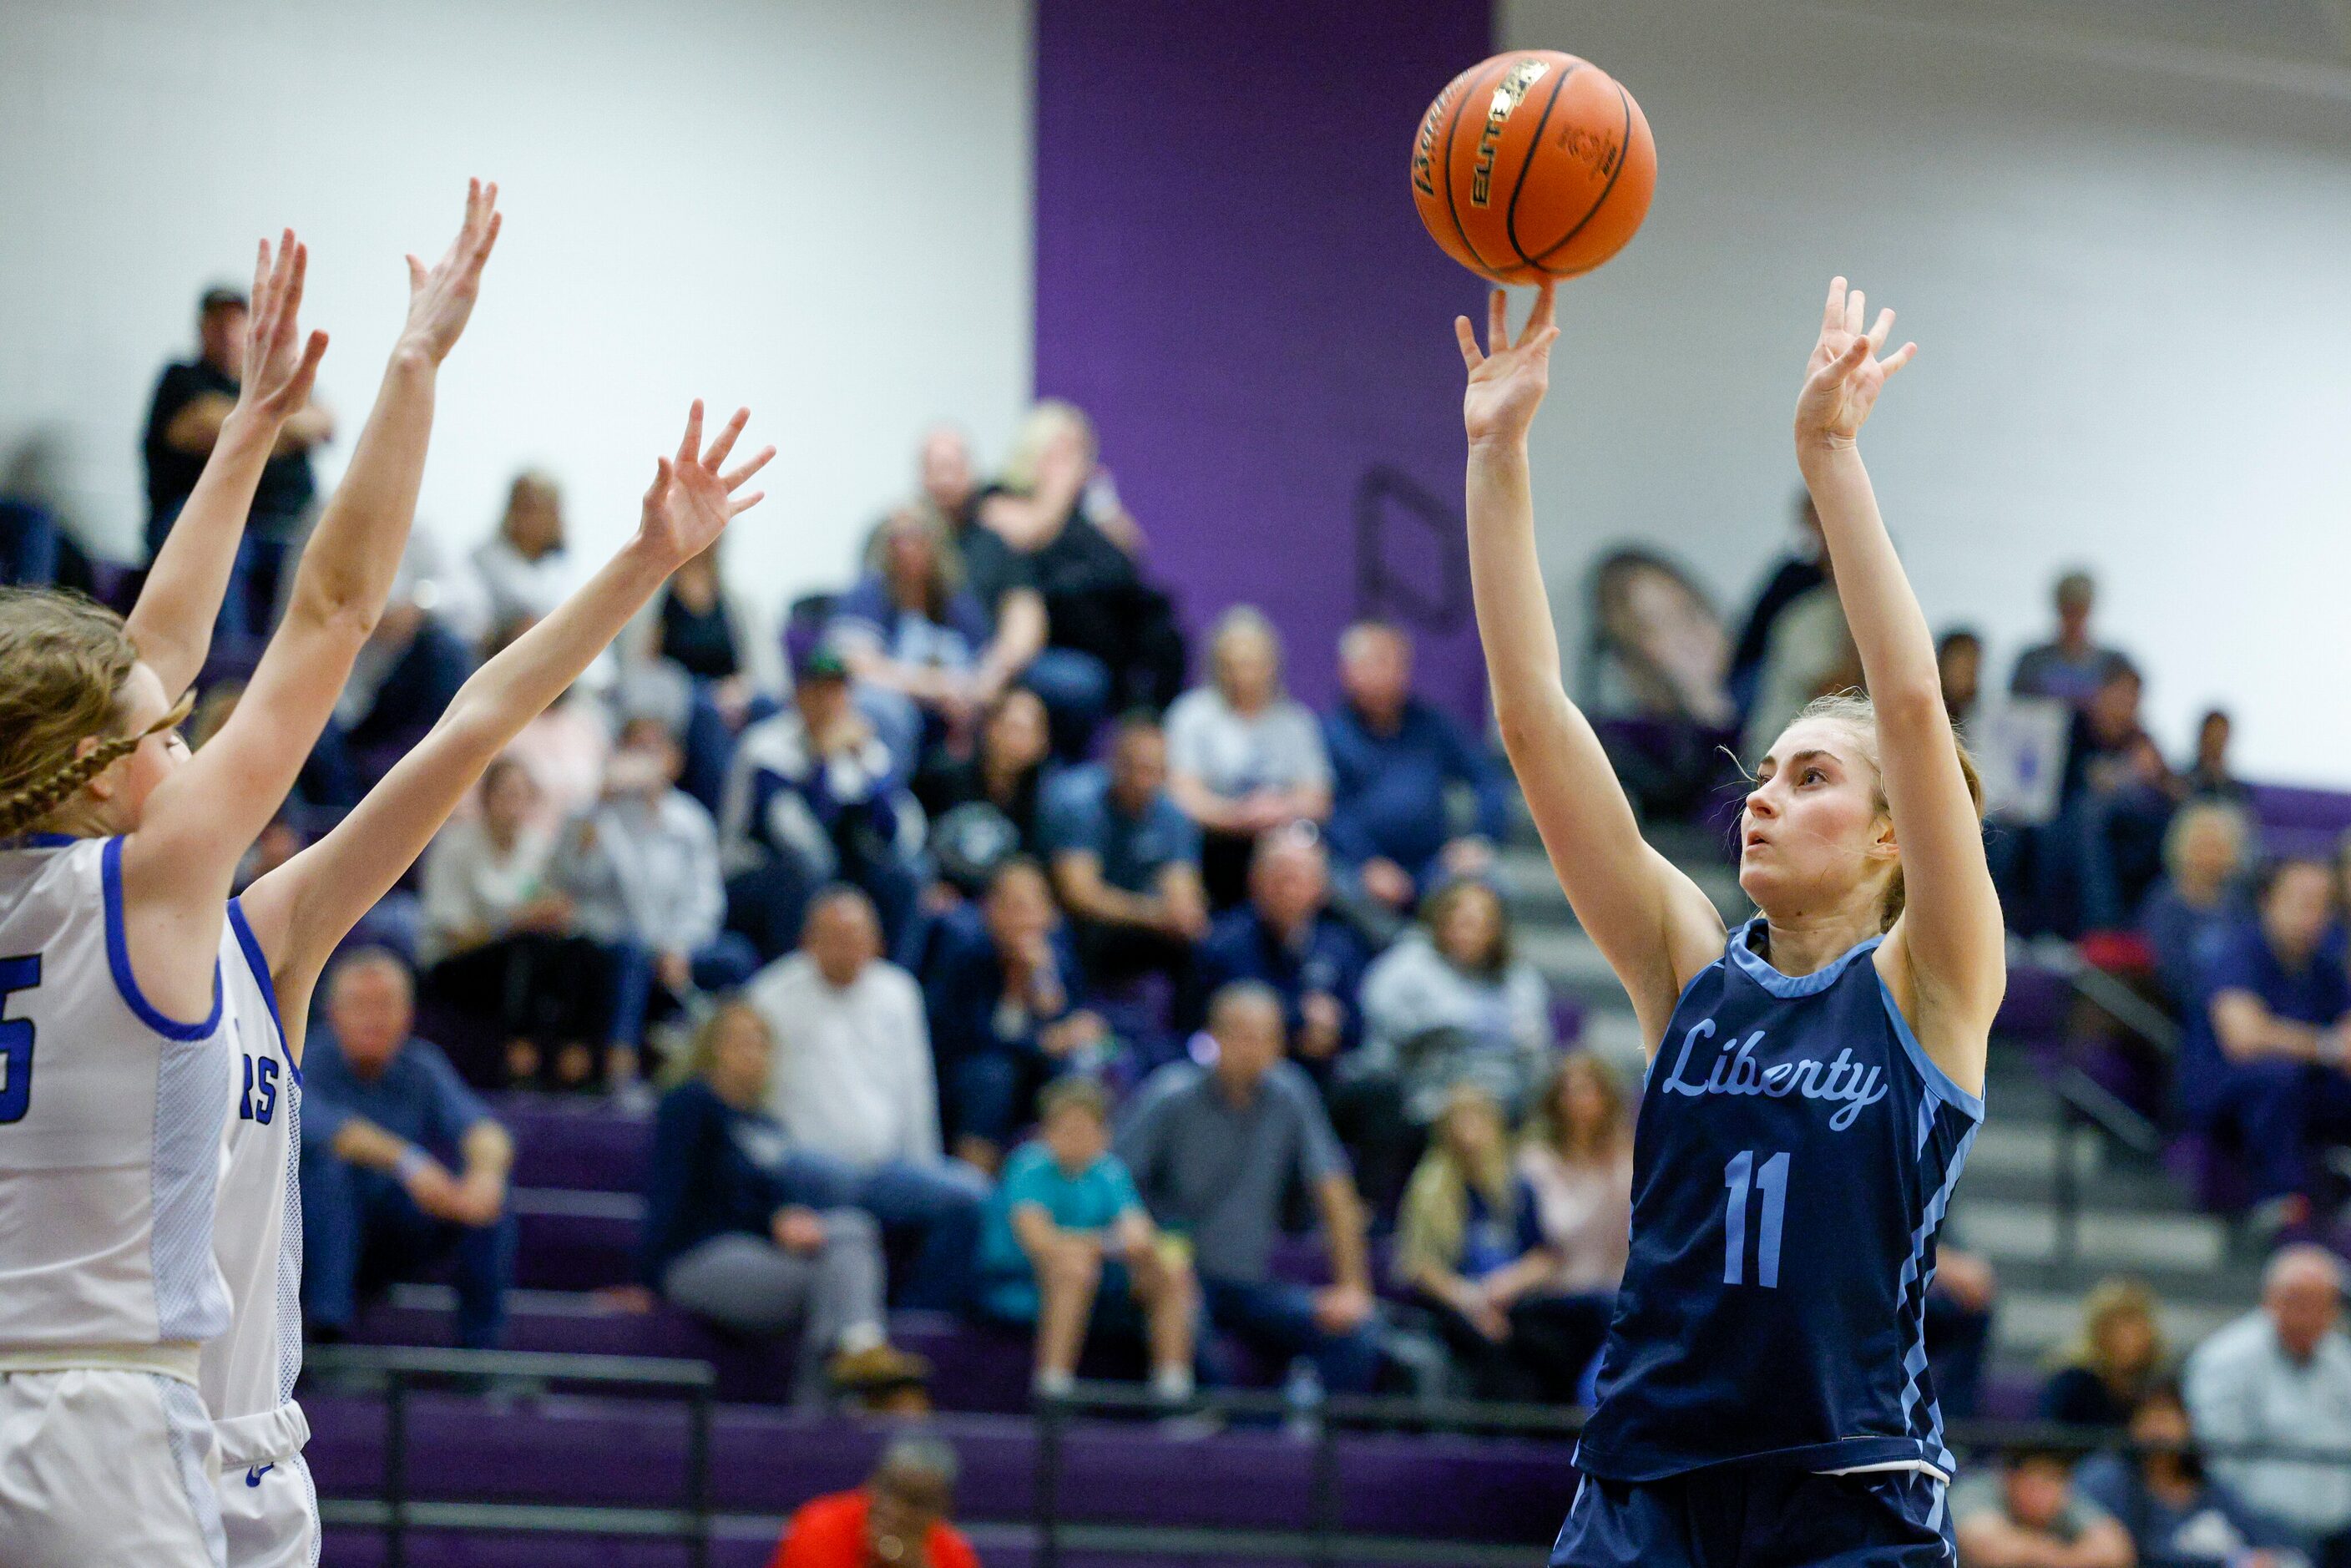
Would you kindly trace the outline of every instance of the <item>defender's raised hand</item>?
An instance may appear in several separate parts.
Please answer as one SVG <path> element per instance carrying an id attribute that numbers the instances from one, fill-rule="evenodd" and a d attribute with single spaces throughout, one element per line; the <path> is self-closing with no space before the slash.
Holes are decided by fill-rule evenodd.
<path id="1" fill-rule="evenodd" d="M 776 455 L 769 444 L 744 464 L 723 473 L 720 469 L 747 422 L 748 409 L 739 409 L 705 451 L 701 446 L 704 404 L 695 399 L 676 455 L 658 459 L 656 477 L 644 497 L 639 536 L 674 569 L 712 545 L 731 519 L 764 499 L 763 491 L 738 497 L 734 494 Z"/>
<path id="2" fill-rule="evenodd" d="M 1895 352 L 1880 357 L 1896 316 L 1891 308 L 1883 309 L 1865 332 L 1865 297 L 1860 289 L 1848 290 L 1847 279 L 1838 276 L 1830 285 L 1820 336 L 1812 353 L 1794 416 L 1799 444 L 1853 445 L 1886 382 L 1917 354 L 1916 342 L 1907 342 Z"/>
<path id="3" fill-rule="evenodd" d="M 482 271 L 500 229 L 502 218 L 496 209 L 497 185 L 470 179 L 464 224 L 441 260 L 428 269 L 413 254 L 407 256 L 412 296 L 402 340 L 421 346 L 436 365 L 445 358 L 465 329 L 476 298 Z"/>
<path id="4" fill-rule="evenodd" d="M 1550 350 L 1560 334 L 1555 322 L 1555 285 L 1548 280 L 1540 286 L 1533 309 L 1515 343 L 1508 335 L 1507 295 L 1498 288 L 1489 296 L 1488 345 L 1481 354 L 1469 319 L 1456 318 L 1457 337 L 1468 375 L 1464 400 L 1465 425 L 1471 443 L 1523 437 L 1547 390 Z"/>
<path id="5" fill-rule="evenodd" d="M 260 241 L 248 314 L 248 335 L 238 401 L 240 406 L 274 423 L 281 423 L 306 405 L 329 339 L 325 332 L 313 330 L 305 340 L 299 331 L 298 316 L 307 274 L 307 249 L 287 228 L 274 254 L 268 240 Z"/>

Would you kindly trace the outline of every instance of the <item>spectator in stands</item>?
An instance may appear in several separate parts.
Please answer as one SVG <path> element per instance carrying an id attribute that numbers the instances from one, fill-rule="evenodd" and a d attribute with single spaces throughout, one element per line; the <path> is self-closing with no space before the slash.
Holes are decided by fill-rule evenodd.
<path id="1" fill-rule="evenodd" d="M 1092 426 L 1081 411 L 1060 400 L 1044 400 L 1025 419 L 1001 476 L 979 499 L 979 521 L 1006 542 L 1043 599 L 1051 648 L 1085 654 L 1107 674 L 1109 706 L 1165 707 L 1180 689 L 1186 661 L 1168 600 L 1144 581 L 1137 564 L 1144 538 L 1099 459 Z"/>
<path id="2" fill-rule="evenodd" d="M 492 1020 L 506 1049 L 508 1077 L 520 1082 L 535 1079 L 544 1060 L 569 1048 L 582 1051 L 606 1023 L 602 995 L 608 982 L 592 942 L 573 933 L 571 901 L 548 885 L 554 835 L 529 821 L 536 789 L 520 763 L 504 757 L 490 764 L 478 785 L 479 813 L 452 821 L 437 834 L 423 857 L 423 904 L 420 958 L 425 965 L 423 994 L 467 1016 Z"/>
<path id="3" fill-rule="evenodd" d="M 1397 1232 L 1395 1278 L 1430 1311 L 1476 1398 L 1574 1402 L 1578 1382 L 1598 1343 L 1588 1305 L 1549 1294 L 1562 1262 L 1544 1239 L 1536 1193 L 1512 1165 L 1508 1122 L 1494 1097 L 1479 1084 L 1465 1082 L 1453 1089 L 1435 1123 L 1432 1143 L 1405 1189 Z"/>
<path id="4" fill-rule="evenodd" d="M 2284 1535 L 2252 1516 L 2225 1488 L 2211 1480 L 2193 1440 L 2189 1415 L 2177 1383 L 2163 1379 L 2145 1391 L 2129 1416 L 2128 1437 L 2137 1452 L 2127 1455 L 2102 1451 L 2081 1464 L 2075 1488 L 2085 1500 L 2111 1514 L 2131 1537 L 2140 1568 L 2303 1568 L 2305 1560 Z"/>
<path id="5" fill-rule="evenodd" d="M 2257 914 L 2218 944 L 2200 973 L 2199 998 L 2183 1041 L 2178 1088 L 2188 1123 L 2235 1153 L 2243 1163 L 2259 1224 L 2280 1227 L 2309 1214 L 2311 1201 L 2332 1186 L 2322 1169 L 2321 1150 L 2351 1138 L 2351 984 L 2341 959 L 2325 949 L 2335 911 L 2332 871 L 2322 862 L 2287 859 L 2265 872 L 2255 901 Z"/>
<path id="6" fill-rule="evenodd" d="M 2136 667 L 2120 655 L 2111 655 L 2089 700 L 2074 716 L 2054 831 L 2069 842 L 2071 862 L 2077 880 L 2079 928 L 2100 931 L 2119 929 L 2160 873 L 2163 836 L 2184 789 L 2139 719 L 2143 684 Z"/>
<path id="7" fill-rule="evenodd" d="M 748 935 L 763 957 L 780 955 L 798 936 L 810 891 L 836 880 L 859 887 L 872 900 L 894 940 L 912 916 L 920 885 L 915 869 L 920 816 L 897 781 L 894 758 L 852 699 L 846 667 L 837 652 L 820 645 L 799 661 L 792 707 L 747 727 L 738 744 L 720 812 L 731 926 Z"/>
<path id="8" fill-rule="evenodd" d="M 517 476 L 510 485 L 507 504 L 495 532 L 472 553 L 474 602 L 469 606 L 473 634 L 509 642 L 517 627 L 549 615 L 577 584 L 580 571 L 569 549 L 560 488 L 551 476 L 531 469 Z"/>
<path id="9" fill-rule="evenodd" d="M 978 921 L 953 920 L 936 939 L 925 989 L 951 1145 L 958 1157 L 992 1174 L 1020 1129 L 1032 1121 L 1040 1089 L 1063 1072 L 1095 1071 L 1111 1042 L 1102 1017 L 1087 1009 L 1082 979 L 1042 867 L 1024 855 L 999 864 L 990 880 Z"/>
<path id="10" fill-rule="evenodd" d="M 532 825 L 556 830 L 592 808 L 601 794 L 613 744 L 613 722 L 604 702 L 584 684 L 575 684 L 564 695 L 526 725 L 503 754 L 523 763 L 538 794 L 531 818 Z M 514 622 L 492 638 L 492 653 L 528 629 L 528 622 Z"/>
<path id="11" fill-rule="evenodd" d="M 964 806 L 981 802 L 999 812 L 1012 827 L 1020 852 L 1040 858 L 1045 854 L 1045 808 L 1057 771 L 1052 762 L 1049 715 L 1040 696 L 1024 687 L 1014 686 L 998 695 L 984 712 L 975 753 L 967 759 L 936 768 L 915 781 L 915 794 L 935 822 Z"/>
<path id="12" fill-rule="evenodd" d="M 2039 1405 L 2042 1417 L 2059 1424 L 2109 1428 L 2122 1427 L 2167 1371 L 2167 1352 L 2152 1293 L 2137 1280 L 2103 1281 L 2084 1300 L 2077 1333 L 2061 1351 L 2054 1370 L 2042 1389 Z"/>
<path id="13" fill-rule="evenodd" d="M 1593 1301 L 1604 1334 L 1606 1307 L 1612 1301 L 1625 1266 L 1631 1218 L 1632 1134 L 1628 1103 L 1614 1071 L 1590 1049 L 1560 1056 L 1527 1117 L 1516 1166 L 1534 1192 L 1538 1222 L 1546 1246 L 1559 1262 L 1547 1289 L 1554 1296 Z"/>
<path id="14" fill-rule="evenodd" d="M 249 308 L 244 293 L 216 287 L 201 296 L 198 319 L 199 353 L 194 360 L 166 366 L 153 392 L 142 443 L 149 509 L 145 535 L 151 560 L 185 505 L 239 393 Z M 286 562 L 299 542 L 317 493 L 310 454 L 334 435 L 332 412 L 315 399 L 287 420 L 252 498 L 216 626 L 221 636 L 265 636 L 272 626 Z"/>
<path id="15" fill-rule="evenodd" d="M 1358 1003 L 1366 959 L 1361 938 L 1351 925 L 1331 910 L 1327 856 L 1312 828 L 1301 825 L 1267 832 L 1258 841 L 1249 871 L 1249 902 L 1217 919 L 1200 953 L 1200 984 L 1207 992 L 1241 979 L 1266 984 L 1284 1001 L 1285 1030 L 1292 1057 L 1317 1082 L 1328 1082 L 1337 1059 L 1360 1042 L 1364 1022 Z"/>
<path id="16" fill-rule="evenodd" d="M 1186 692 L 1167 712 L 1171 796 L 1203 830 L 1203 875 L 1213 907 L 1226 909 L 1241 898 L 1252 847 L 1262 832 L 1296 821 L 1322 821 L 1332 808 L 1331 771 L 1321 729 L 1311 712 L 1285 695 L 1280 683 L 1281 653 L 1278 634 L 1261 613 L 1244 605 L 1221 615 L 1212 634 L 1213 683 Z"/>
<path id="17" fill-rule="evenodd" d="M 1749 612 L 1730 656 L 1729 682 L 1732 696 L 1743 712 L 1754 700 L 1775 624 L 1792 603 L 1827 582 L 1825 539 L 1808 490 L 1799 488 L 1793 505 L 1798 534 L 1793 547 L 1776 562 Z"/>
<path id="18" fill-rule="evenodd" d="M 517 1234 L 507 1207 L 507 1181 L 515 1151 L 511 1137 L 465 1086 L 435 1046 L 412 1037 L 413 1000 L 407 969 L 387 951 L 363 948 L 344 955 L 328 980 L 326 1037 L 314 1037 L 305 1056 L 300 1131 L 304 1315 L 314 1335 L 331 1341 L 349 1334 L 363 1294 L 396 1281 L 413 1281 L 453 1260 L 457 1294 L 456 1339 L 465 1348 L 496 1348 L 501 1339 Z"/>
<path id="19" fill-rule="evenodd" d="M 1311 1356 L 1323 1385 L 1334 1392 L 1367 1392 L 1379 1366 L 1364 1211 L 1340 1146 L 1310 1079 L 1283 1059 L 1284 1008 L 1280 996 L 1261 983 L 1242 982 L 1221 988 L 1209 1002 L 1208 1030 L 1217 1049 L 1212 1068 L 1177 1061 L 1160 1069 L 1142 1084 L 1120 1125 L 1114 1146 L 1159 1225 L 1189 1241 L 1210 1322 L 1277 1359 Z M 1270 1268 L 1288 1196 L 1294 1187 L 1311 1191 L 1319 1210 L 1334 1283 L 1318 1290 L 1276 1281 Z"/>
<path id="20" fill-rule="evenodd" d="M 2251 796 L 2248 787 L 2235 776 L 2228 755 L 2233 733 L 2233 720 L 2225 709 L 2214 708 L 2207 710 L 2199 718 L 2195 758 L 2179 778 L 2189 799 L 2243 802 Z"/>
<path id="21" fill-rule="evenodd" d="M 927 432 L 920 452 L 921 507 L 942 526 L 959 559 L 965 583 L 987 618 L 989 639 L 982 666 L 1004 671 L 1006 680 L 1019 679 L 1040 694 L 1051 716 L 1056 749 L 1063 757 L 1080 756 L 1111 701 L 1112 674 L 1100 658 L 1074 648 L 1049 646 L 1046 606 L 1030 559 L 977 519 L 985 495 L 977 482 L 968 444 L 962 433 L 947 425 Z"/>
<path id="22" fill-rule="evenodd" d="M 722 1003 L 695 1031 L 690 1076 L 664 1098 L 655 1115 L 639 1270 L 643 1286 L 674 1305 L 742 1333 L 795 1337 L 799 1345 L 792 1391 L 797 1403 L 817 1402 L 829 1390 L 865 1394 L 918 1385 L 928 1375 L 926 1363 L 888 1344 L 884 1323 L 884 1267 L 878 1231 L 870 1216 L 840 1201 L 848 1185 L 841 1166 L 791 1152 L 783 1129 L 767 1111 L 772 1037 L 757 1009 L 740 999 Z"/>
<path id="23" fill-rule="evenodd" d="M 930 750 L 967 737 L 977 710 L 1001 691 L 1012 672 L 981 664 L 990 641 L 987 612 L 962 584 L 960 566 L 941 528 L 911 508 L 892 514 L 877 532 L 875 566 L 836 602 L 825 635 L 851 669 L 858 701 L 897 759 L 902 775 L 912 775 Z"/>
<path id="24" fill-rule="evenodd" d="M 1137 713 L 1121 720 L 1113 734 L 1107 768 L 1069 780 L 1055 802 L 1043 830 L 1055 886 L 1071 916 L 1082 962 L 1098 984 L 1112 988 L 1149 971 L 1164 974 L 1178 992 L 1189 985 L 1196 946 L 1209 930 L 1207 902 L 1199 873 L 1200 832 L 1166 791 L 1167 757 L 1165 733 L 1155 718 Z"/>
<path id="25" fill-rule="evenodd" d="M 758 965 L 750 942 L 721 926 L 726 906 L 715 825 L 705 809 L 675 786 L 684 758 L 675 738 L 658 719 L 636 718 L 623 726 L 599 803 L 564 831 L 553 863 L 555 889 L 571 901 L 575 927 L 604 946 L 611 972 L 607 1071 L 616 1082 L 634 1076 L 647 1023 L 656 1015 L 674 1011 L 695 995 L 739 986 Z M 558 1080 L 578 1084 L 592 1072 L 592 1062 L 569 1053 L 557 1059 Z"/>
<path id="26" fill-rule="evenodd" d="M 2017 660 L 2009 686 L 2013 695 L 2049 698 L 2079 710 L 2087 706 L 2105 680 L 2110 663 L 2120 655 L 2096 643 L 2091 636 L 2090 622 L 2095 601 L 2095 583 L 2089 571 L 2076 569 L 2064 573 L 2054 585 L 2053 598 L 2057 624 L 2054 639 L 2028 648 Z"/>
<path id="27" fill-rule="evenodd" d="M 2252 912 L 2241 885 L 2252 831 L 2240 808 L 2222 800 L 2192 800 L 2176 814 L 2165 835 L 2164 854 L 2167 874 L 2150 892 L 2139 909 L 2139 928 L 2152 953 L 2158 984 L 2170 1010 L 2183 1018 L 2197 1005 L 2200 972 L 2219 944 L 2249 919 Z"/>
<path id="28" fill-rule="evenodd" d="M 736 737 L 748 724 L 774 710 L 784 686 L 781 636 L 755 598 L 728 583 L 718 542 L 678 569 L 660 594 L 637 615 L 620 640 L 623 690 L 651 706 L 656 700 L 679 729 L 686 760 L 680 786 L 715 810 L 721 800 Z M 671 688 L 657 699 L 648 685 Z"/>
<path id="29" fill-rule="evenodd" d="M 2262 1306 L 2211 1334 L 2190 1356 L 2182 1381 L 2198 1440 L 2215 1448 L 2263 1444 L 2336 1455 L 2331 1463 L 2282 1458 L 2216 1458 L 2211 1471 L 2252 1516 L 2334 1563 L 2351 1543 L 2351 1348 L 2339 1326 L 2343 1265 L 2322 1247 L 2300 1244 L 2274 1253 L 2264 1272 Z"/>
<path id="30" fill-rule="evenodd" d="M 1147 1341 L 1154 1394 L 1173 1404 L 1191 1397 L 1197 1287 L 1181 1248 L 1164 1245 L 1125 1166 L 1110 1152 L 1109 1100 L 1098 1082 L 1069 1077 L 1053 1083 L 1041 1096 L 1040 1134 L 1015 1150 L 990 1200 L 981 1244 L 982 1302 L 990 1316 L 1036 1329 L 1035 1391 L 1045 1396 L 1066 1395 L 1072 1387 L 1084 1341 L 1095 1332 Z"/>
<path id="31" fill-rule="evenodd" d="M 2134 1568 L 2134 1550 L 2129 1535 L 2111 1515 L 2078 1494 L 2073 1482 L 2074 1457 L 2064 1451 L 2020 1448 L 2009 1451 L 1997 1476 L 1976 1472 L 1963 1476 L 1949 1492 L 1950 1513 L 1961 1562 L 1970 1568 Z"/>
<path id="32" fill-rule="evenodd" d="M 1863 684 L 1860 662 L 1833 580 L 1825 580 L 1790 601 L 1773 620 L 1742 732 L 1742 754 L 1759 758 L 1803 706 L 1819 696 L 1857 688 Z M 1833 564 L 1824 554 L 1821 563 L 1825 580 Z"/>
<path id="33" fill-rule="evenodd" d="M 767 1023 L 776 1047 L 768 1104 L 798 1148 L 835 1159 L 855 1173 L 855 1200 L 889 1231 L 914 1239 L 919 1249 L 910 1275 L 894 1294 L 904 1305 L 956 1309 L 969 1300 L 974 1248 L 987 1184 L 976 1169 L 943 1158 L 935 1075 L 920 990 L 910 975 L 882 958 L 880 924 L 870 900 L 855 888 L 834 883 L 810 901 L 802 949 L 762 969 L 744 993 Z"/>
<path id="34" fill-rule="evenodd" d="M 1970 628 L 1956 628 L 1946 632 L 1937 643 L 1937 659 L 1939 685 L 1948 716 L 1955 730 L 1964 731 L 1976 714 L 1980 696 L 1983 644 L 1980 634 Z"/>
<path id="35" fill-rule="evenodd" d="M 1959 1247 L 1957 1228 L 1947 1221 L 1938 1245 L 1937 1270 L 1926 1300 L 1925 1341 L 1938 1403 L 1948 1420 L 1966 1420 L 1975 1416 L 1980 1400 L 1984 1362 L 1998 1299 L 1998 1278 L 1987 1258 Z"/>
<path id="36" fill-rule="evenodd" d="M 1332 851 L 1343 874 L 1388 911 L 1409 912 L 1438 880 L 1484 874 L 1508 826 L 1508 798 L 1500 772 L 1447 715 L 1412 693 L 1412 644 L 1402 628 L 1368 620 L 1349 628 L 1338 644 L 1343 703 L 1322 721 L 1331 767 L 1332 803 L 1329 829 Z M 1447 786 L 1462 785 L 1476 796 L 1474 831 L 1456 837 L 1450 831 Z"/>
<path id="37" fill-rule="evenodd" d="M 980 1560 L 967 1540 L 949 1523 L 959 1469 L 953 1450 L 935 1439 L 908 1437 L 892 1442 L 869 1480 L 856 1490 L 816 1498 L 790 1517 L 769 1568 L 979 1568 Z"/>
<path id="38" fill-rule="evenodd" d="M 1460 879 L 1439 887 L 1423 908 L 1420 924 L 1370 966 L 1361 988 L 1365 1040 L 1352 1071 L 1394 1076 L 1402 1083 L 1405 1113 L 1418 1126 L 1429 1126 L 1461 1082 L 1477 1082 L 1497 1100 L 1512 1122 L 1527 1113 L 1553 1070 L 1552 1034 L 1548 989 L 1538 969 L 1512 951 L 1510 916 L 1499 893 L 1488 883 Z"/>

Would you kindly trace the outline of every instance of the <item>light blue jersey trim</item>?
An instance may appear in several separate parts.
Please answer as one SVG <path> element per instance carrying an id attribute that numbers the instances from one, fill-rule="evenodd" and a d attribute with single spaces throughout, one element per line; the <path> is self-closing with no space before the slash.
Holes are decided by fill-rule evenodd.
<path id="1" fill-rule="evenodd" d="M 1765 920 L 1760 914 L 1730 933 L 1727 951 L 1729 961 L 1769 993 L 1781 998 L 1800 998 L 1817 994 L 1832 987 L 1854 962 L 1872 952 L 1883 941 L 1883 936 L 1874 936 L 1851 947 L 1821 969 L 1802 976 L 1791 976 L 1777 969 L 1750 946 L 1751 935 Z"/>
<path id="2" fill-rule="evenodd" d="M 163 1038 L 184 1042 L 204 1040 L 217 1029 L 223 1010 L 223 990 L 216 955 L 214 967 L 214 988 L 210 1015 L 201 1023 L 184 1023 L 169 1018 L 149 1001 L 138 987 L 130 960 L 124 920 L 120 855 L 123 841 L 118 837 L 105 841 L 100 860 L 106 949 L 112 980 L 122 1000 L 141 1023 Z"/>
<path id="3" fill-rule="evenodd" d="M 1876 978 L 1886 1015 L 1902 1049 L 1925 1082 L 1930 1096 L 1948 1102 L 1971 1120 L 1980 1124 L 1986 1113 L 1983 1099 L 1966 1091 L 1930 1058 L 1916 1037 L 1881 974 Z"/>
<path id="4" fill-rule="evenodd" d="M 241 907 L 241 901 L 232 897 L 227 905 L 228 922 L 255 980 L 264 998 L 277 1034 L 281 1056 L 298 1085 L 302 1082 L 299 1066 L 293 1061 L 287 1040 L 270 968 L 256 936 Z"/>

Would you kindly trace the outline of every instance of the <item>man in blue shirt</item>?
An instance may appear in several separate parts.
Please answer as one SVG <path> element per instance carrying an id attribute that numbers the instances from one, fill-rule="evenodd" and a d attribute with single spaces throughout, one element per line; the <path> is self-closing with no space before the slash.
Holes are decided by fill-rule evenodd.
<path id="1" fill-rule="evenodd" d="M 1360 993 L 1367 956 L 1362 940 L 1351 925 L 1330 911 L 1328 860 L 1321 841 L 1310 826 L 1269 831 L 1257 841 L 1249 870 L 1249 903 L 1219 917 L 1200 954 L 1199 986 L 1207 996 L 1236 981 L 1253 981 L 1272 988 L 1284 1004 L 1284 1028 L 1292 1057 L 1318 1084 L 1327 1084 L 1334 1060 L 1361 1042 Z"/>
<path id="2" fill-rule="evenodd" d="M 1322 721 L 1333 777 L 1333 808 L 1328 829 L 1332 851 L 1346 877 L 1360 883 L 1365 894 L 1392 913 L 1408 913 L 1437 881 L 1481 873 L 1491 864 L 1492 846 L 1508 830 L 1507 794 L 1499 770 L 1481 749 L 1469 743 L 1449 717 L 1411 692 L 1412 648 L 1401 628 L 1368 620 L 1351 627 L 1340 641 L 1341 679 L 1346 700 Z M 1476 830 L 1458 838 L 1450 832 L 1446 790 L 1451 783 L 1466 784 L 1476 795 Z"/>
<path id="3" fill-rule="evenodd" d="M 1114 732 L 1106 770 L 1070 780 L 1047 812 L 1044 831 L 1054 883 L 1070 914 L 1089 973 L 1100 983 L 1111 987 L 1155 970 L 1181 988 L 1188 977 L 1195 946 L 1208 929 L 1207 905 L 1199 871 L 1200 831 L 1166 793 L 1167 759 L 1165 735 L 1155 717 L 1138 714 L 1121 720 Z"/>
<path id="4" fill-rule="evenodd" d="M 409 975 L 398 958 L 383 949 L 361 949 L 341 959 L 330 978 L 327 1005 L 330 1032 L 314 1036 L 303 1065 L 301 1181 L 305 1248 L 303 1287 L 306 1318 L 322 1339 L 348 1333 L 362 1291 L 421 1275 L 454 1256 L 458 1295 L 457 1342 L 466 1348 L 496 1348 L 503 1330 L 506 1292 L 513 1275 L 517 1225 L 505 1208 L 513 1141 L 433 1044 L 412 1038 L 413 997 Z"/>
<path id="5" fill-rule="evenodd" d="M 2351 1141 L 2351 977 L 2327 940 L 2335 909 L 2331 869 L 2321 861 L 2288 860 L 2272 866 L 2262 879 L 2254 916 L 2209 955 L 2202 970 L 2202 1005 L 2191 1014 L 2179 1075 L 2182 1107 L 2189 1123 L 2239 1152 L 2264 1219 L 2282 1223 L 2303 1218 L 2323 1178 L 2322 1147 Z"/>

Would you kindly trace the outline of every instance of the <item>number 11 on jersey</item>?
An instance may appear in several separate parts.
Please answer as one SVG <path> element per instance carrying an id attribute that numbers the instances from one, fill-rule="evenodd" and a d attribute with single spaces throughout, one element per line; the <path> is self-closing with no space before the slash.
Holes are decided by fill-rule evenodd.
<path id="1" fill-rule="evenodd" d="M 1786 1197 L 1786 1183 L 1790 1156 L 1784 1151 L 1769 1155 L 1757 1169 L 1752 1151 L 1742 1151 L 1729 1160 L 1724 1176 L 1727 1188 L 1725 1284 L 1745 1284 L 1747 1217 L 1750 1186 L 1761 1194 L 1762 1203 L 1757 1246 L 1755 1283 L 1763 1288 L 1777 1288 Z"/>

